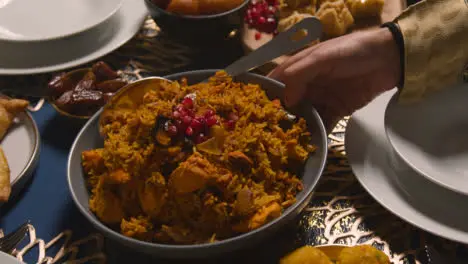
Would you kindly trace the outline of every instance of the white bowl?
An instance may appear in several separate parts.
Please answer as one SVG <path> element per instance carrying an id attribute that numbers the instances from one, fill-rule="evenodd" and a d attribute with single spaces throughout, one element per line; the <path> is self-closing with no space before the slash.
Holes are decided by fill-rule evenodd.
<path id="1" fill-rule="evenodd" d="M 388 104 L 385 115 L 385 125 L 387 136 L 395 151 L 411 168 L 433 182 L 453 191 L 468 195 L 468 113 L 467 109 L 468 91 L 468 84 L 452 87 L 440 92 L 435 93 L 418 103 L 408 105 L 398 104 L 396 93 Z"/>

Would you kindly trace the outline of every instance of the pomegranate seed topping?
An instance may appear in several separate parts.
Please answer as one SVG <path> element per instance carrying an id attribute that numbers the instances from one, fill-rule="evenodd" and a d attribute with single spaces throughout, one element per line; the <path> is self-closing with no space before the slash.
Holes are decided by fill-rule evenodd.
<path id="1" fill-rule="evenodd" d="M 192 119 L 193 117 L 193 111 L 190 109 L 186 109 L 183 114 L 182 117 L 187 116 L 191 117 Z"/>
<path id="2" fill-rule="evenodd" d="M 187 97 L 182 100 L 182 105 L 187 108 L 189 108 L 189 109 L 193 107 L 193 100 L 190 98 Z"/>
<path id="3" fill-rule="evenodd" d="M 209 127 L 211 127 L 217 124 L 218 121 L 216 117 L 215 116 L 212 116 L 208 117 L 206 121 L 206 125 Z"/>
<path id="4" fill-rule="evenodd" d="M 233 112 L 230 112 L 228 116 L 229 120 L 237 121 L 239 117 L 238 116 L 238 115 Z"/>
<path id="5" fill-rule="evenodd" d="M 187 126 L 191 124 L 192 120 L 192 118 L 188 115 L 182 117 L 182 122 L 185 123 L 183 124 Z"/>
<path id="6" fill-rule="evenodd" d="M 204 116 L 207 117 L 205 118 L 211 117 L 215 115 L 215 112 L 213 110 L 209 109 L 205 112 Z"/>
<path id="7" fill-rule="evenodd" d="M 259 40 L 261 37 L 261 33 L 260 32 L 256 32 L 255 35 L 255 40 Z"/>
<path id="8" fill-rule="evenodd" d="M 180 131 L 184 131 L 187 126 L 183 124 L 184 123 L 180 120 L 176 120 L 174 125 L 175 125 L 179 132 Z"/>
<path id="9" fill-rule="evenodd" d="M 263 17 L 259 17 L 258 20 L 258 24 L 264 24 L 266 21 L 265 17 L 261 16 Z"/>
<path id="10" fill-rule="evenodd" d="M 175 107 L 175 111 L 181 112 L 185 111 L 184 107 L 182 105 L 178 105 Z"/>
<path id="11" fill-rule="evenodd" d="M 269 34 L 273 34 L 277 27 L 277 5 L 279 4 L 279 0 L 259 0 L 250 3 L 244 17 L 245 21 L 250 28 L 256 29 L 260 32 L 264 32 Z M 254 36 L 256 40 L 260 40 L 262 36 L 257 33 Z"/>
<path id="12" fill-rule="evenodd" d="M 181 117 L 181 113 L 177 111 L 174 111 L 172 114 L 173 118 L 178 119 Z"/>
<path id="13" fill-rule="evenodd" d="M 195 132 L 198 132 L 202 130 L 204 124 L 197 119 L 196 119 L 192 120 L 192 121 L 190 125 Z"/>
<path id="14" fill-rule="evenodd" d="M 198 134 L 195 138 L 195 143 L 198 144 L 202 143 L 207 140 L 207 137 L 202 133 Z"/>
<path id="15" fill-rule="evenodd" d="M 265 24 L 264 28 L 263 28 L 266 33 L 273 33 L 276 29 L 276 20 L 274 18 L 268 17 Z"/>
<path id="16" fill-rule="evenodd" d="M 191 111 L 186 109 L 185 109 L 181 112 L 181 116 L 183 117 L 186 116 L 190 116 L 191 118 Z"/>
<path id="17" fill-rule="evenodd" d="M 260 13 L 258 11 L 256 7 L 252 7 L 254 8 L 250 9 L 251 12 L 250 13 L 252 18 L 255 18 L 259 17 Z"/>
<path id="18" fill-rule="evenodd" d="M 202 124 L 204 125 L 206 122 L 206 118 L 203 116 L 199 116 L 195 118 L 197 120 Z"/>
<path id="19" fill-rule="evenodd" d="M 191 128 L 190 126 L 186 128 L 185 132 L 186 136 L 190 136 L 188 137 L 192 136 L 194 131 L 193 132 L 192 126 Z"/>
<path id="20" fill-rule="evenodd" d="M 172 137 L 176 136 L 178 134 L 178 130 L 176 126 L 174 125 L 169 125 L 167 128 L 167 130 L 168 134 Z"/>
<path id="21" fill-rule="evenodd" d="M 226 127 L 230 130 L 233 130 L 235 127 L 236 122 L 233 120 L 229 120 L 225 123 Z"/>

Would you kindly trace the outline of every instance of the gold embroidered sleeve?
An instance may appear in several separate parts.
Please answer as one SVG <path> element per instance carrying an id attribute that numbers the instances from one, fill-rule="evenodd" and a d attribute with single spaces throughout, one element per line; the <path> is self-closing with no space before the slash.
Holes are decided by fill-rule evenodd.
<path id="1" fill-rule="evenodd" d="M 405 60 L 404 65 L 404 83 L 400 95 L 400 102 L 413 102 L 419 100 L 429 93 L 455 84 L 463 80 L 463 72 L 468 62 L 468 0 L 425 0 L 405 10 L 395 21 L 399 26 L 403 35 Z"/>

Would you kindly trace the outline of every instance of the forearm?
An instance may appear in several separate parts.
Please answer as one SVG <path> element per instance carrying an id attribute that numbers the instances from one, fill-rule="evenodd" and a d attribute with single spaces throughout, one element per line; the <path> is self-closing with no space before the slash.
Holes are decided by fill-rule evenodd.
<path id="1" fill-rule="evenodd" d="M 400 102 L 411 102 L 419 100 L 427 94 L 463 81 L 463 71 L 468 63 L 468 4 L 463 0 L 425 0 L 405 10 L 395 21 L 400 28 L 404 43 L 403 82 L 400 94 Z"/>

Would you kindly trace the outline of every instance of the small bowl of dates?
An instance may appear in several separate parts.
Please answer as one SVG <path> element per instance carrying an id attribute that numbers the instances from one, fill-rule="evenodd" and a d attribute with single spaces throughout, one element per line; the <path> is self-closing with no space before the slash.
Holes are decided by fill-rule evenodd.
<path id="1" fill-rule="evenodd" d="M 126 80 L 121 79 L 117 72 L 104 62 L 99 61 L 90 68 L 83 68 L 74 70 L 66 73 L 62 73 L 54 76 L 48 84 L 50 90 L 50 103 L 60 114 L 74 118 L 85 119 L 89 118 L 108 102 L 111 97 L 121 88 L 127 84 Z"/>

